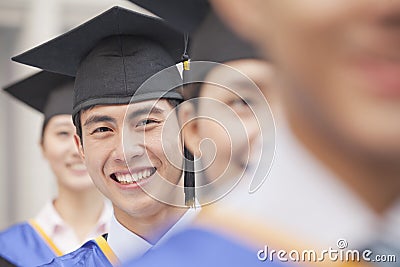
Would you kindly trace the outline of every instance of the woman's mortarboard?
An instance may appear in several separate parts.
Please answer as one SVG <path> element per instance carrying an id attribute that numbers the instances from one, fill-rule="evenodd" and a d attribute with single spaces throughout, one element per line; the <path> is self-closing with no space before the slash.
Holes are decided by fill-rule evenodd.
<path id="1" fill-rule="evenodd" d="M 44 114 L 45 119 L 45 123 L 52 117 L 56 115 L 67 114 L 72 114 L 72 95 L 74 84 L 74 78 L 69 76 L 43 71 L 42 71 L 37 73 L 10 85 L 4 88 L 4 90 L 14 97 L 38 111 Z"/>

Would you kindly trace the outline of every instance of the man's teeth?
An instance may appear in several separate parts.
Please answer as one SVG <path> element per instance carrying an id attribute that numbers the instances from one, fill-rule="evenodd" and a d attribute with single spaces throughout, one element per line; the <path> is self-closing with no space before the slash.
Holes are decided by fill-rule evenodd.
<path id="1" fill-rule="evenodd" d="M 116 174 L 115 176 L 118 181 L 119 182 L 123 184 L 128 184 L 139 181 L 139 180 L 147 178 L 152 175 L 150 170 L 145 170 L 140 172 L 129 174 Z"/>

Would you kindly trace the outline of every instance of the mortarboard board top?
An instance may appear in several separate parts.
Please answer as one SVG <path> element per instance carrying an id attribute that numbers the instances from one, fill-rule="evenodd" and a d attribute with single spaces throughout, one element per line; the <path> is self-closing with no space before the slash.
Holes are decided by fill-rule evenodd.
<path id="1" fill-rule="evenodd" d="M 5 91 L 22 102 L 44 114 L 46 120 L 55 115 L 62 114 L 72 114 L 72 95 L 74 83 L 74 78 L 69 76 L 43 71 L 42 71 L 23 79 L 5 87 L 4 90 Z"/>
<path id="2" fill-rule="evenodd" d="M 180 62 L 183 49 L 183 36 L 181 39 L 181 34 L 168 27 L 162 20 L 117 6 L 115 6 L 86 22 L 63 34 L 51 40 L 12 58 L 11 60 L 24 64 L 36 67 L 49 71 L 71 76 L 75 76 L 81 62 L 96 45 L 100 41 L 105 38 L 115 35 L 130 35 L 139 36 L 156 42 L 161 44 L 163 48 L 167 51 L 175 62 Z"/>
<path id="3" fill-rule="evenodd" d="M 181 61 L 184 48 L 184 38 L 182 34 L 166 25 L 163 20 L 118 7 L 113 7 L 92 19 L 65 33 L 41 45 L 13 58 L 14 61 L 41 68 L 48 71 L 76 76 L 73 106 L 75 116 L 81 109 L 100 104 L 128 104 L 138 88 L 150 77 L 156 73 Z M 171 88 L 165 85 L 165 89 L 159 87 L 154 89 L 164 97 L 175 98 L 182 98 L 175 92 L 168 92 Z M 169 75 L 170 81 L 162 81 L 167 84 L 181 84 L 178 70 L 173 75 Z M 151 94 L 154 99 L 155 91 Z"/>

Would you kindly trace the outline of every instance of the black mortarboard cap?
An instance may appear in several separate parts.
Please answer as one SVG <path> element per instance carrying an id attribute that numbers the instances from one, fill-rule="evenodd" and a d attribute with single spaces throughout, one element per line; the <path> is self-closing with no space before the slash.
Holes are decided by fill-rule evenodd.
<path id="1" fill-rule="evenodd" d="M 206 0 L 128 0 L 131 2 L 146 9 L 151 12 L 163 19 L 169 24 L 177 30 L 187 33 L 193 33 L 197 28 L 204 18 L 210 9 L 210 3 Z"/>
<path id="2" fill-rule="evenodd" d="M 74 84 L 74 78 L 69 76 L 43 71 L 37 73 L 4 88 L 4 90 L 19 100 L 33 108 L 44 114 L 45 118 L 46 122 L 53 116 L 63 114 L 72 114 L 72 96 Z"/>
<path id="3" fill-rule="evenodd" d="M 195 31 L 191 39 L 189 51 L 190 59 L 193 61 L 206 61 L 220 63 L 226 63 L 230 61 L 245 59 L 256 59 L 261 58 L 257 50 L 249 43 L 238 36 L 227 27 L 215 13 L 213 10 L 210 10 L 202 22 Z M 185 74 L 185 83 L 203 81 L 210 70 L 218 65 L 215 64 L 191 64 L 191 70 Z"/>
<path id="4" fill-rule="evenodd" d="M 190 56 L 192 60 L 205 61 L 209 61 L 221 63 L 234 60 L 250 58 L 260 58 L 260 55 L 254 47 L 248 42 L 239 37 L 228 28 L 214 12 L 211 9 L 203 21 L 194 34 L 191 41 L 190 52 Z"/>
<path id="5" fill-rule="evenodd" d="M 252 45 L 235 34 L 215 13 L 212 9 L 207 0 L 128 0 L 138 5 L 149 10 L 164 19 L 178 30 L 190 34 L 189 56 L 192 61 L 208 61 L 220 63 L 242 59 L 257 58 L 261 58 L 259 53 Z M 198 81 L 203 80 L 212 67 L 217 66 L 212 64 L 192 64 L 190 72 L 184 72 L 185 83 L 192 81 Z"/>
<path id="6" fill-rule="evenodd" d="M 73 104 L 73 112 L 74 116 L 81 110 L 94 105 L 107 104 L 129 104 L 133 95 L 141 101 L 160 97 L 182 99 L 181 95 L 170 90 L 182 82 L 178 71 L 175 67 L 167 78 L 156 84 L 152 83 L 153 87 L 141 90 L 140 95 L 135 94 L 137 89 L 149 78 L 160 71 L 181 61 L 181 57 L 184 49 L 184 39 L 182 34 L 166 25 L 162 20 L 119 7 L 114 7 L 70 31 L 24 53 L 13 58 L 14 61 L 41 68 L 45 70 L 69 75 L 76 76 Z"/>
<path id="7" fill-rule="evenodd" d="M 258 58 L 260 56 L 250 43 L 244 40 L 231 31 L 229 27 L 215 14 L 207 0 L 128 0 L 150 11 L 168 22 L 171 26 L 180 31 L 191 34 L 190 56 L 191 60 L 219 62 L 220 63 L 238 59 L 251 58 Z"/>

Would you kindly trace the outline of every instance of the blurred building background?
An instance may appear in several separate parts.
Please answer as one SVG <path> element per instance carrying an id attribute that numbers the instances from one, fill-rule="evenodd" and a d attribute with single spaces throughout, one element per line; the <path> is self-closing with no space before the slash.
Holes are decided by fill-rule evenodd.
<path id="1" fill-rule="evenodd" d="M 54 178 L 47 163 L 43 158 L 40 149 L 39 143 L 42 121 L 41 114 L 13 99 L 4 92 L 0 92 L 0 145 L 1 149 L 0 156 L 0 230 L 14 223 L 33 217 L 48 200 L 56 193 Z M 39 70 L 12 62 L 11 57 L 46 41 L 76 26 L 113 6 L 118 5 L 138 11 L 144 11 L 127 1 L 118 0 L 0 0 L 0 83 L 1 87 L 32 74 Z"/>

